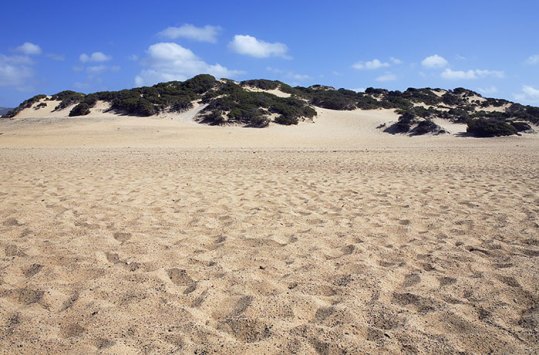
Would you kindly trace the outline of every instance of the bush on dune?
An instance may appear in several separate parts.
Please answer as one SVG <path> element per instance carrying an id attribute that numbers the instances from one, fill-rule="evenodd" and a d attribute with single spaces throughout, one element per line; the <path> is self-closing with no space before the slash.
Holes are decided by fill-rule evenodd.
<path id="1" fill-rule="evenodd" d="M 65 90 L 67 91 L 62 91 L 52 96 L 52 100 L 59 100 L 60 102 L 54 109 L 54 111 L 59 111 L 64 109 L 72 105 L 77 104 L 82 101 L 85 96 L 84 94 L 76 92 L 69 90 Z"/>
<path id="2" fill-rule="evenodd" d="M 399 118 L 397 122 L 388 127 L 384 129 L 384 132 L 395 134 L 407 134 L 411 136 L 423 135 L 428 134 L 440 134 L 447 133 L 443 128 L 436 124 L 430 119 L 421 118 L 409 112 L 404 112 Z"/>
<path id="3" fill-rule="evenodd" d="M 90 108 L 88 104 L 84 103 L 79 103 L 70 111 L 69 116 L 71 117 L 75 116 L 79 116 L 88 115 L 90 112 Z"/>
<path id="4" fill-rule="evenodd" d="M 192 108 L 195 101 L 206 105 L 197 118 L 198 122 L 214 125 L 236 124 L 251 127 L 265 127 L 271 122 L 286 125 L 294 125 L 303 120 L 316 116 L 315 107 L 337 110 L 353 110 L 358 108 L 365 110 L 386 109 L 395 110 L 400 116 L 397 122 L 386 128 L 386 132 L 414 135 L 444 132 L 431 119 L 438 118 L 468 124 L 469 135 L 485 136 L 508 135 L 532 130 L 530 124 L 539 124 L 539 108 L 513 103 L 500 99 L 481 98 L 479 94 L 463 88 L 447 90 L 439 97 L 441 90 L 428 88 L 419 89 L 409 88 L 404 91 L 381 89 L 369 87 L 363 93 L 318 84 L 305 87 L 297 86 L 293 87 L 277 80 L 254 79 L 238 83 L 228 79 L 218 79 L 205 73 L 184 81 L 173 81 L 125 90 L 97 92 L 87 95 L 67 90 L 53 95 L 50 100 L 60 100 L 55 111 L 74 106 L 69 116 L 88 115 L 98 100 L 110 103 L 110 109 L 120 114 L 139 116 L 150 116 L 165 112 L 183 112 Z M 46 99 L 46 95 L 37 95 L 10 112 L 6 117 L 13 117 L 22 110 L 31 107 L 40 100 Z M 276 89 L 289 94 L 290 98 L 279 97 L 265 91 Z M 263 91 L 251 91 L 249 87 L 259 88 Z M 489 110 L 491 106 L 502 108 L 495 111 Z"/>
<path id="5" fill-rule="evenodd" d="M 507 136 L 517 134 L 516 128 L 511 124 L 501 120 L 495 119 L 480 118 L 478 119 L 472 119 L 468 121 L 467 126 L 467 132 L 470 136 L 479 137 L 486 137 Z"/>

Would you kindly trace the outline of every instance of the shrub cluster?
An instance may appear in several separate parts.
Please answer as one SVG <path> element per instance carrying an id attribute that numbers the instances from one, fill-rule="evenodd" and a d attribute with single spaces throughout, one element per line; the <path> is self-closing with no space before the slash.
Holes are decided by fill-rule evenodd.
<path id="1" fill-rule="evenodd" d="M 70 117 L 75 116 L 79 116 L 88 115 L 90 112 L 90 106 L 87 104 L 83 102 L 78 104 L 70 111 L 69 115 Z"/>
<path id="2" fill-rule="evenodd" d="M 486 119 L 488 118 L 479 118 L 477 119 L 470 119 L 467 124 L 467 132 L 470 136 L 479 137 L 484 137 L 507 136 L 517 134 L 517 130 L 512 124 L 505 121 L 494 118 Z"/>
<path id="3" fill-rule="evenodd" d="M 271 90 L 278 89 L 281 84 L 281 82 L 277 81 L 262 79 L 256 79 L 252 80 L 248 80 L 240 82 L 240 84 L 243 88 L 245 86 L 258 88 L 264 90 Z"/>
<path id="4" fill-rule="evenodd" d="M 199 122 L 213 125 L 236 124 L 253 127 L 265 127 L 272 121 L 286 125 L 297 124 L 301 119 L 314 117 L 316 113 L 313 106 L 334 110 L 375 109 L 395 109 L 400 115 L 398 122 L 387 128 L 387 132 L 413 134 L 435 133 L 443 130 L 432 122 L 432 118 L 443 118 L 454 122 L 467 123 L 470 135 L 484 136 L 513 134 L 518 131 L 528 131 L 531 127 L 528 123 L 539 124 L 539 108 L 512 103 L 499 99 L 469 100 L 482 95 L 463 88 L 449 90 L 439 97 L 431 88 L 416 89 L 409 88 L 403 92 L 397 90 L 393 91 L 369 87 L 363 93 L 320 85 L 292 87 L 280 81 L 259 79 L 243 81 L 239 83 L 226 79 L 216 80 L 212 75 L 202 74 L 185 81 L 173 81 L 159 84 L 149 87 L 140 87 L 127 90 L 98 92 L 87 95 L 72 91 L 63 91 L 53 95 L 51 99 L 61 101 L 54 110 L 60 110 L 76 104 L 70 112 L 70 116 L 87 115 L 98 100 L 109 102 L 112 110 L 121 114 L 140 116 L 151 116 L 165 111 L 182 112 L 193 107 L 193 102 L 199 100 L 208 106 L 200 113 Z M 38 95 L 26 101 L 8 113 L 7 117 L 12 117 L 22 110 L 30 107 L 36 102 L 47 96 Z M 278 89 L 291 95 L 288 99 L 263 92 L 251 92 L 244 87 L 254 87 L 264 90 Z M 508 106 L 501 112 L 490 112 L 483 109 L 490 106 L 499 107 Z"/>
<path id="5" fill-rule="evenodd" d="M 316 115 L 316 111 L 305 102 L 296 98 L 284 98 L 263 92 L 253 92 L 245 90 L 241 87 L 233 83 L 225 83 L 217 90 L 203 97 L 203 101 L 209 105 L 202 111 L 200 122 L 212 125 L 235 124 L 239 124 L 250 127 L 265 127 L 270 123 L 270 114 L 276 114 L 275 122 L 281 124 L 289 125 L 298 123 L 300 118 L 310 118 Z"/>
<path id="6" fill-rule="evenodd" d="M 408 112 L 404 112 L 399 118 L 397 122 L 388 127 L 384 129 L 384 132 L 395 134 L 407 134 L 411 136 L 422 135 L 431 133 L 432 134 L 439 134 L 446 133 L 446 131 L 438 125 L 434 123 L 431 119 L 417 116 L 415 114 Z"/>
<path id="7" fill-rule="evenodd" d="M 84 94 L 76 92 L 70 90 L 66 90 L 58 93 L 54 95 L 53 94 L 51 100 L 60 100 L 60 103 L 55 107 L 54 111 L 58 111 L 66 108 L 74 104 L 76 104 L 80 102 L 85 96 Z"/>

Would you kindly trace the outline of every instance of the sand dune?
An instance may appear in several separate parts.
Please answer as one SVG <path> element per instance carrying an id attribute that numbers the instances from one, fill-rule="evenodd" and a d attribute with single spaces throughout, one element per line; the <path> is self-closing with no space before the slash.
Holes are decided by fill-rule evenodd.
<path id="1" fill-rule="evenodd" d="M 405 352 L 436 353 L 534 353 L 539 351 L 539 218 L 539 141 L 536 135 L 481 140 L 456 137 L 393 137 L 374 128 L 397 117 L 392 111 L 344 112 L 320 110 L 315 122 L 291 127 L 273 126 L 267 129 L 203 126 L 191 123 L 187 114 L 182 119 L 107 117 L 97 115 L 77 119 L 37 117 L 0 122 L 0 328 L 0 348 L 7 353 L 168 353 L 388 353 Z"/>
<path id="2" fill-rule="evenodd" d="M 56 112 L 51 116 L 46 110 L 26 109 L 13 120 L 3 120 L 0 126 L 0 147 L 77 147 L 81 146 L 94 147 L 164 147 L 199 148 L 235 148 L 342 149 L 358 149 L 364 147 L 378 147 L 441 144 L 482 144 L 479 140 L 471 138 L 457 138 L 453 136 L 465 132 L 467 126 L 440 119 L 434 121 L 452 134 L 444 137 L 436 137 L 428 136 L 415 139 L 404 136 L 390 136 L 377 127 L 383 124 L 387 126 L 398 119 L 398 115 L 392 110 L 369 110 L 339 111 L 317 108 L 318 115 L 314 118 L 314 122 L 303 122 L 296 126 L 286 126 L 271 124 L 269 128 L 259 129 L 233 126 L 215 127 L 198 124 L 193 120 L 204 106 L 197 103 L 192 110 L 179 114 L 167 113 L 152 117 L 131 117 L 105 112 L 108 107 L 106 103 L 99 103 L 89 116 L 77 117 L 68 117 L 69 109 Z M 536 141 L 536 135 L 525 135 L 520 141 Z M 498 138 L 498 141 L 509 138 Z"/>

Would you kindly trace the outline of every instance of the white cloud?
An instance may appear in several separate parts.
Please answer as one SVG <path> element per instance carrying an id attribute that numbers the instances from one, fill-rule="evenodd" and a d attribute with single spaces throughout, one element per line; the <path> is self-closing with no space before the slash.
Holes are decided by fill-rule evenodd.
<path id="1" fill-rule="evenodd" d="M 517 93 L 513 95 L 516 100 L 527 103 L 539 103 L 539 89 L 537 89 L 533 87 L 528 85 L 524 85 L 522 88 L 520 93 Z"/>
<path id="2" fill-rule="evenodd" d="M 539 54 L 537 54 L 529 57 L 526 61 L 527 64 L 534 65 L 539 64 Z"/>
<path id="3" fill-rule="evenodd" d="M 154 83 L 176 80 L 186 80 L 197 74 L 207 73 L 215 76 L 219 78 L 224 77 L 230 78 L 242 73 L 239 71 L 231 70 L 219 64 L 209 64 L 205 62 L 197 56 L 190 50 L 175 43 L 167 42 L 160 42 L 150 46 L 147 51 L 147 56 L 143 61 L 147 67 L 135 77 L 135 83 L 139 86 L 156 84 Z"/>
<path id="4" fill-rule="evenodd" d="M 307 81 L 312 79 L 311 76 L 310 76 L 306 74 L 303 74 L 291 72 L 289 74 L 288 72 L 288 77 L 293 80 L 299 82 Z"/>
<path id="5" fill-rule="evenodd" d="M 441 73 L 441 77 L 448 80 L 472 80 L 489 77 L 496 78 L 504 78 L 504 71 L 484 70 L 479 69 L 473 70 L 469 70 L 465 71 L 459 70 L 446 69 Z"/>
<path id="6" fill-rule="evenodd" d="M 91 75 L 98 75 L 108 71 L 116 71 L 120 70 L 120 66 L 110 66 L 101 64 L 99 65 L 89 66 L 86 68 L 86 72 Z"/>
<path id="7" fill-rule="evenodd" d="M 498 92 L 498 90 L 496 86 L 488 86 L 490 87 L 480 88 L 477 89 L 481 94 L 486 95 L 490 95 L 494 94 Z"/>
<path id="8" fill-rule="evenodd" d="M 104 52 L 94 52 L 93 53 L 89 55 L 85 53 L 81 54 L 79 58 L 82 63 L 93 62 L 104 62 L 108 61 L 112 58 L 111 57 L 103 53 Z"/>
<path id="9" fill-rule="evenodd" d="M 430 68 L 442 68 L 448 65 L 449 64 L 447 60 L 443 57 L 436 54 L 434 54 L 423 59 L 421 63 L 423 67 Z"/>
<path id="10" fill-rule="evenodd" d="M 42 53 L 42 52 L 41 48 L 37 45 L 33 43 L 29 42 L 26 42 L 16 48 L 16 51 L 25 55 L 38 55 Z"/>
<path id="11" fill-rule="evenodd" d="M 278 75 L 279 78 L 284 81 L 291 80 L 295 81 L 294 82 L 289 84 L 296 84 L 300 82 L 303 82 L 308 81 L 313 79 L 310 75 L 298 73 L 293 71 L 288 70 L 283 70 L 281 69 L 268 66 L 266 69 L 269 72 Z"/>
<path id="12" fill-rule="evenodd" d="M 383 62 L 378 59 L 372 59 L 374 60 L 363 62 L 361 61 L 356 63 L 352 65 L 353 68 L 359 70 L 374 70 L 382 68 L 391 66 L 391 64 L 386 62 Z"/>
<path id="13" fill-rule="evenodd" d="M 7 56 L 0 54 L 0 86 L 14 87 L 18 89 L 22 89 L 28 86 L 28 81 L 32 79 L 34 75 L 32 67 L 32 61 L 28 57 L 22 56 Z"/>
<path id="14" fill-rule="evenodd" d="M 269 66 L 265 69 L 269 72 L 277 74 L 281 74 L 285 73 L 285 71 L 278 68 L 274 68 L 274 67 Z"/>
<path id="15" fill-rule="evenodd" d="M 207 25 L 203 27 L 197 27 L 193 25 L 189 24 L 185 24 L 179 27 L 169 27 L 159 33 L 160 36 L 165 38 L 172 39 L 184 38 L 202 42 L 206 42 L 213 43 L 217 42 L 217 37 L 220 31 L 220 27 L 212 26 Z"/>
<path id="16" fill-rule="evenodd" d="M 375 79 L 376 81 L 380 82 L 384 82 L 393 81 L 397 80 L 397 76 L 391 73 L 387 73 L 385 74 L 380 76 Z"/>
<path id="17" fill-rule="evenodd" d="M 287 46 L 285 44 L 277 42 L 272 43 L 261 40 L 249 35 L 235 35 L 233 41 L 229 43 L 229 48 L 239 54 L 246 55 L 258 58 L 276 57 L 289 58 L 287 54 L 288 50 Z"/>
<path id="18" fill-rule="evenodd" d="M 399 59 L 394 57 L 390 57 L 390 62 L 395 65 L 403 64 L 401 63 L 403 62 Z"/>

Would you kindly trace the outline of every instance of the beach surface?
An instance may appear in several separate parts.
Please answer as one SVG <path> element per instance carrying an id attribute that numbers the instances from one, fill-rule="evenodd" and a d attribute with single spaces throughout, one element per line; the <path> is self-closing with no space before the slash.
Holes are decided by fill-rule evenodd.
<path id="1" fill-rule="evenodd" d="M 391 111 L 340 112 L 320 109 L 316 122 L 291 127 L 273 126 L 266 129 L 203 126 L 192 122 L 189 114 L 177 117 L 141 118 L 95 115 L 89 118 L 29 117 L 0 121 L 0 352 L 7 353 L 275 353 L 465 353 L 522 354 L 539 352 L 539 137 L 535 134 L 504 138 L 476 139 L 454 135 L 419 137 L 391 136 L 375 128 L 398 117 Z M 462 125 L 447 125 L 452 134 L 464 131 Z"/>

